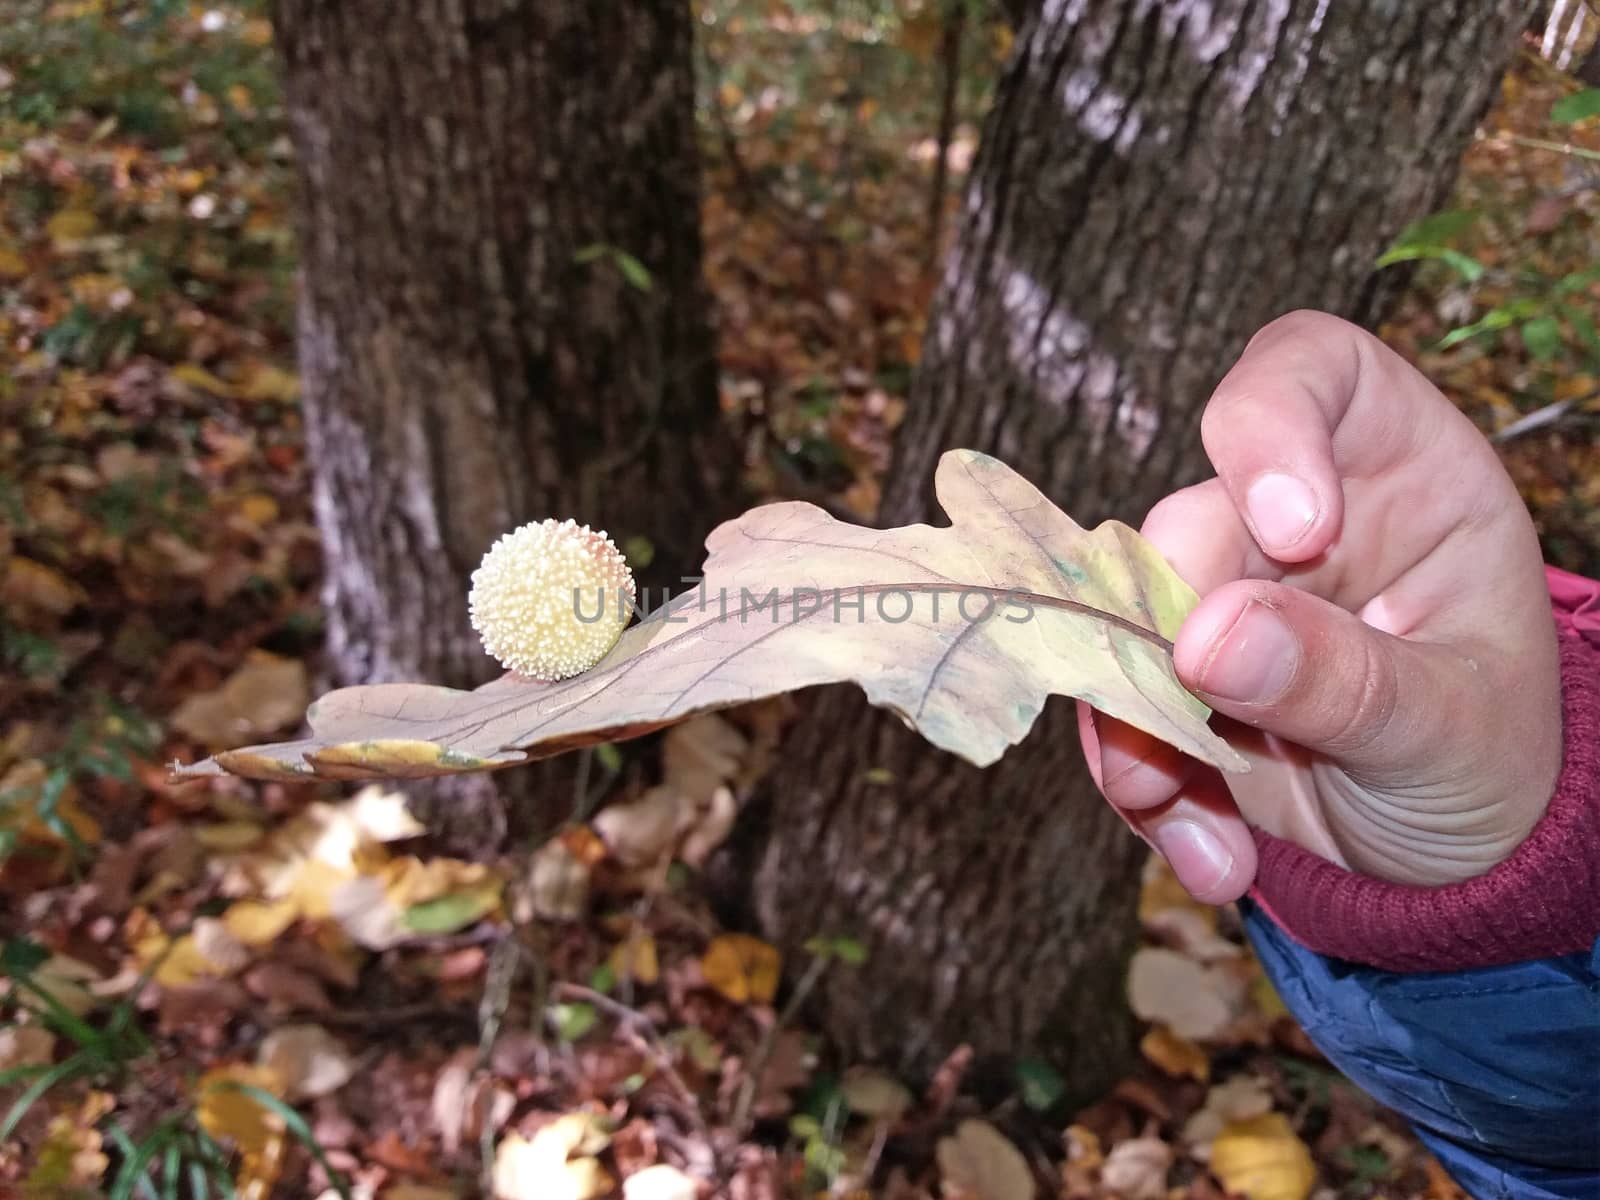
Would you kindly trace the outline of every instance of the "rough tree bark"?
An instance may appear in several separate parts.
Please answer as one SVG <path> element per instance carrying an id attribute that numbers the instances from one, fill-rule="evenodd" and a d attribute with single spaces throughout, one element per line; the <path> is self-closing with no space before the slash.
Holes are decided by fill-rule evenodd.
<path id="1" fill-rule="evenodd" d="M 417 678 L 468 686 L 495 673 L 466 622 L 467 578 L 496 534 L 527 520 L 566 515 L 654 545 L 658 585 L 699 563 L 700 544 L 731 493 L 734 457 L 722 441 L 701 260 L 689 3 L 685 0 L 641 0 L 617 6 L 566 0 L 274 0 L 273 16 L 301 182 L 300 358 L 316 512 L 326 549 L 327 651 L 338 683 Z M 644 281 L 622 253 L 648 269 Z"/>
<path id="2" fill-rule="evenodd" d="M 1526 18 L 1518 0 L 1444 0 L 1428 4 L 1311 0 L 1054 0 L 1024 29 L 988 120 L 955 250 L 947 265 L 881 514 L 892 525 L 931 516 L 929 485 L 937 453 L 958 445 L 988 450 L 1021 470 L 1085 525 L 1113 516 L 1137 523 L 1155 498 L 1206 475 L 1197 418 L 1211 389 L 1255 329 L 1285 310 L 1314 306 L 1372 323 L 1393 284 L 1370 266 L 1397 229 L 1440 202 Z M 981 772 L 926 748 L 892 717 L 868 710 L 856 690 L 819 693 L 755 822 L 766 824 L 756 884 L 756 910 L 770 936 L 792 952 L 814 933 L 855 930 L 872 951 L 865 968 L 832 971 L 819 999 L 827 1030 L 850 1057 L 887 1059 L 916 1074 L 963 1041 L 985 1056 L 1044 1055 L 1066 1066 L 1079 1094 L 1098 1090 L 1122 1064 L 1129 1041 L 1123 982 L 1143 847 L 1093 793 L 1082 770 L 1070 703 L 1053 700 L 1035 731 L 996 768 Z"/>

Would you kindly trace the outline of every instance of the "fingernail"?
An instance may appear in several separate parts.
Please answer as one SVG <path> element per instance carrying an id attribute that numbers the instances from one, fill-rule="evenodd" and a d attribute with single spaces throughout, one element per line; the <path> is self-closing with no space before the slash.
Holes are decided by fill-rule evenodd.
<path id="1" fill-rule="evenodd" d="M 1291 475 L 1280 473 L 1269 473 L 1258 478 L 1249 488 L 1246 495 L 1246 506 L 1252 524 L 1266 551 L 1290 549 L 1306 535 L 1317 514 L 1317 498 L 1306 484 Z"/>
<path id="2" fill-rule="evenodd" d="M 1233 859 L 1219 839 L 1198 824 L 1185 820 L 1173 820 L 1159 825 L 1152 834 L 1157 848 L 1186 887 L 1193 893 L 1206 893 L 1217 887 L 1232 869 Z"/>
<path id="3" fill-rule="evenodd" d="M 1213 645 L 1197 681 L 1205 692 L 1227 700 L 1258 703 L 1272 700 L 1285 689 L 1295 668 L 1299 650 L 1298 641 L 1277 612 L 1256 600 L 1248 601 L 1234 622 Z"/>

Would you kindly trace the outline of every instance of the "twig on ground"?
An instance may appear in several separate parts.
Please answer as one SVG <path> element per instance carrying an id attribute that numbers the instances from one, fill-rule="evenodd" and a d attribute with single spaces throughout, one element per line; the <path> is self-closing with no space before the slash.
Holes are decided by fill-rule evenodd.
<path id="1" fill-rule="evenodd" d="M 1559 422 L 1571 412 L 1581 409 L 1600 397 L 1600 390 L 1583 396 L 1552 402 L 1523 416 L 1506 427 L 1491 434 L 1489 440 L 1496 444 L 1505 444 L 1517 438 Z"/>
<path id="2" fill-rule="evenodd" d="M 552 991 L 559 999 L 589 1004 L 613 1017 L 631 1040 L 651 1061 L 665 1080 L 672 1086 L 686 1106 L 697 1132 L 711 1144 L 710 1131 L 703 1118 L 698 1099 L 677 1071 L 652 1020 L 644 1013 L 589 987 L 565 981 L 553 983 Z"/>

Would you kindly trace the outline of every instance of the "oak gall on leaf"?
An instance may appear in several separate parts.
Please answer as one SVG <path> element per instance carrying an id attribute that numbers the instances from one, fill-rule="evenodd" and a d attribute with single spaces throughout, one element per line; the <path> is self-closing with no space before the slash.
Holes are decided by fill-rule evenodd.
<path id="1" fill-rule="evenodd" d="M 557 681 L 580 673 L 597 663 L 613 647 L 630 617 L 636 592 L 632 575 L 623 556 L 604 531 L 597 532 L 569 521 L 547 520 L 522 526 L 498 538 L 472 576 L 469 606 L 471 622 L 488 653 L 507 669 L 541 680 Z"/>

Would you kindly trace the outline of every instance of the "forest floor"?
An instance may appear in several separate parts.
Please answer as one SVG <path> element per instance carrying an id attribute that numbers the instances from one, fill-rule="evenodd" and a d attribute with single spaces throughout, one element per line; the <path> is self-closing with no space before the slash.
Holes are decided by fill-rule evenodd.
<path id="1" fill-rule="evenodd" d="M 673 839 L 650 837 L 643 772 L 596 753 L 609 808 L 540 847 L 471 862 L 436 856 L 397 794 L 306 786 L 172 785 L 164 765 L 294 729 L 317 675 L 319 561 L 293 370 L 289 154 L 270 68 L 270 27 L 252 10 L 161 5 L 114 23 L 95 5 L 57 5 L 57 21 L 0 28 L 0 1096 L 0 1197 L 172 1196 L 193 1177 L 232 1178 L 239 1194 L 437 1200 L 499 1192 L 515 1200 L 597 1197 L 679 1200 L 713 1175 L 739 1200 L 813 1195 L 1059 1197 L 1459 1198 L 1460 1194 L 1397 1120 L 1341 1081 L 1289 1019 L 1244 945 L 1233 913 L 1196 906 L 1158 866 L 1148 871 L 1133 1002 L 1148 1022 L 1139 1068 L 1090 1108 L 1062 1112 L 1062 1078 L 1045 1063 L 1025 1063 L 1000 1101 L 965 1087 L 961 1053 L 920 1088 L 839 1057 L 779 1000 L 776 950 L 717 922 Z M 720 323 L 724 406 L 744 441 L 750 482 L 764 494 L 819 496 L 870 519 L 932 292 L 930 208 L 940 29 L 919 8 L 885 26 L 823 25 L 782 5 L 707 5 L 708 264 Z M 1550 110 L 1577 85 L 1525 53 L 1470 151 L 1451 211 L 1408 237 L 1425 262 L 1386 334 L 1501 445 L 1555 563 L 1600 573 L 1600 340 L 1594 333 L 1599 122 L 1554 122 Z M 666 736 L 661 771 L 681 802 L 710 811 L 773 768 L 787 708 L 777 704 L 693 722 Z M 958 94 L 950 190 L 957 194 L 1006 32 L 975 26 Z M 849 970 L 858 946 L 821 946 L 814 970 Z M 129 1162 L 157 1168 L 136 1189 Z"/>

